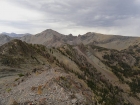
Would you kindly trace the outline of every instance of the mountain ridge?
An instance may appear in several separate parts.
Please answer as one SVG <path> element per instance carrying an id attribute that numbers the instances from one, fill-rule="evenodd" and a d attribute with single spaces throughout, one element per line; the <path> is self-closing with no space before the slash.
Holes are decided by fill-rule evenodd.
<path id="1" fill-rule="evenodd" d="M 31 44 L 25 42 L 18 39 L 15 39 L 1 46 L 0 47 L 0 102 L 3 105 L 12 104 L 16 103 L 18 105 L 23 104 L 27 105 L 33 103 L 36 105 L 44 105 L 52 103 L 56 104 L 57 103 L 63 104 L 65 105 L 69 103 L 70 105 L 75 104 L 80 104 L 82 103 L 90 105 L 103 105 L 101 104 L 110 105 L 140 105 L 140 96 L 139 83 L 140 79 L 139 75 L 140 71 L 139 69 L 140 65 L 140 56 L 138 52 L 140 51 L 140 44 L 136 46 L 131 46 L 125 50 L 118 51 L 118 50 L 109 49 L 97 46 L 92 44 L 86 45 L 82 43 L 77 45 L 72 45 L 66 44 L 62 46 L 54 47 L 47 47 L 43 45 L 39 44 Z M 57 95 L 60 90 L 61 94 Z M 54 99 L 49 97 L 54 97 Z"/>
<path id="2" fill-rule="evenodd" d="M 127 48 L 132 45 L 136 45 L 140 43 L 140 37 L 121 36 L 117 35 L 107 35 L 93 32 L 89 32 L 83 35 L 73 36 L 72 34 L 66 35 L 64 35 L 55 31 L 51 29 L 47 29 L 37 34 L 33 35 L 26 35 L 22 37 L 9 37 L 9 39 L 7 39 L 7 41 L 1 41 L 1 44 L 7 43 L 5 42 L 12 40 L 14 38 L 19 39 L 28 43 L 37 44 L 41 44 L 50 47 L 58 47 L 62 45 L 67 44 L 74 45 L 82 43 L 85 45 L 92 44 L 103 47 L 107 48 L 112 49 L 122 50 Z M 1 37 L 1 40 L 4 40 L 4 38 L 2 39 Z"/>

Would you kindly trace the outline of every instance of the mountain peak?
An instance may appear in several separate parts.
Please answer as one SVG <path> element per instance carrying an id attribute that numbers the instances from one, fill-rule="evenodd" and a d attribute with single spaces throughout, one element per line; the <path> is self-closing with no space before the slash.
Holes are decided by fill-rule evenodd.
<path id="1" fill-rule="evenodd" d="M 37 34 L 37 36 L 41 36 L 39 35 L 43 36 L 41 35 L 48 36 L 55 36 L 53 35 L 58 36 L 62 36 L 62 34 L 58 33 L 58 32 L 51 29 L 47 29 L 43 31 L 42 32 Z"/>
<path id="2" fill-rule="evenodd" d="M 51 29 L 47 29 L 42 32 L 47 32 L 51 33 L 52 32 L 56 32 L 56 31 Z"/>

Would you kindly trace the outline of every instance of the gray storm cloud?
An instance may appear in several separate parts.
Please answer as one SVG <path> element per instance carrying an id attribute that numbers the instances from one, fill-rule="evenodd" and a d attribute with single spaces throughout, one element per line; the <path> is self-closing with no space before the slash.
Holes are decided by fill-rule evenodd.
<path id="1" fill-rule="evenodd" d="M 34 11 L 42 15 L 42 17 L 34 20 L 35 19 L 29 19 L 29 21 L 27 17 L 26 21 L 11 21 L 9 20 L 6 24 L 17 29 L 19 28 L 24 31 L 28 31 L 28 29 L 32 30 L 37 29 L 40 31 L 47 28 L 51 28 L 61 32 L 67 34 L 71 31 L 75 34 L 81 33 L 81 34 L 88 31 L 95 31 L 100 33 L 115 34 L 138 36 L 140 35 L 139 29 L 140 25 L 140 2 L 137 0 L 85 0 L 74 0 L 76 1 L 68 0 L 19 0 L 6 0 L 6 1 L 11 3 L 11 5 L 18 6 L 25 9 Z M 0 20 L 1 23 L 3 21 L 1 20 Z M 31 15 L 33 14 L 29 14 L 27 15 Z"/>

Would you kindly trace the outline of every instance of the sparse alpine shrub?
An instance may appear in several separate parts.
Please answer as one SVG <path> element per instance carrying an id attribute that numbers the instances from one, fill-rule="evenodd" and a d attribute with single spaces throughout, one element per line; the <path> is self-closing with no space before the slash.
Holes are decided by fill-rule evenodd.
<path id="1" fill-rule="evenodd" d="M 25 75 L 21 73 L 17 75 L 19 76 L 20 77 L 24 76 Z"/>

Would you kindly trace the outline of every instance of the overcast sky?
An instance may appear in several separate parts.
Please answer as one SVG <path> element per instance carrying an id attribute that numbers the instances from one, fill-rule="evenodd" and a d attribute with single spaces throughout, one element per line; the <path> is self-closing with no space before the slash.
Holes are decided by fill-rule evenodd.
<path id="1" fill-rule="evenodd" d="M 69 34 L 71 33 L 75 35 L 87 33 L 85 32 L 95 32 L 107 34 L 115 34 L 119 35 L 136 36 L 140 36 L 140 0 L 0 0 L 0 32 L 7 32 L 24 33 L 28 33 L 35 34 L 40 32 L 46 29 L 52 29 L 57 31 L 63 34 Z"/>

